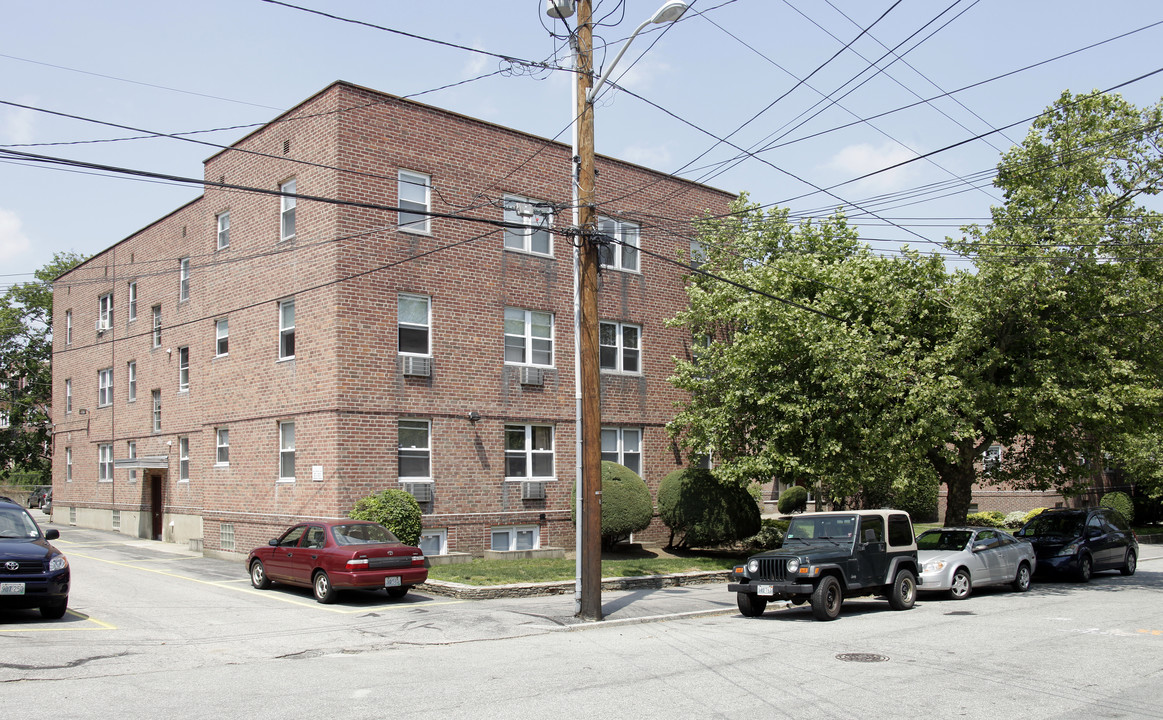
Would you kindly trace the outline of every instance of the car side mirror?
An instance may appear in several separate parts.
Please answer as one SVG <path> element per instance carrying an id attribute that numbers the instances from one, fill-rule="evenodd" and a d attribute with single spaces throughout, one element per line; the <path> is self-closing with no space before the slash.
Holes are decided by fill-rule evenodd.
<path id="1" fill-rule="evenodd" d="M 48 540 L 54 540 L 59 538 L 60 536 L 59 530 L 52 528 L 45 531 L 45 538 Z"/>
<path id="2" fill-rule="evenodd" d="M 277 538 L 269 540 L 268 545 L 277 547 L 279 544 L 279 542 Z"/>
<path id="3" fill-rule="evenodd" d="M 1094 538 L 1098 537 L 1102 535 L 1101 529 L 1092 527 L 1087 529 L 1086 533 L 1086 537 L 1090 538 Z"/>
<path id="4" fill-rule="evenodd" d="M 977 544 L 972 547 L 972 552 L 976 553 L 984 551 L 988 549 L 988 546 L 985 544 Z"/>

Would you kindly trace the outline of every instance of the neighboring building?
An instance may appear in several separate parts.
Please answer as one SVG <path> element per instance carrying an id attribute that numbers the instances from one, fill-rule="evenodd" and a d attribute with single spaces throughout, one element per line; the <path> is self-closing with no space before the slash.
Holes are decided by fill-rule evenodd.
<path id="1" fill-rule="evenodd" d="M 204 194 L 61 276 L 55 284 L 54 381 L 54 515 L 71 523 L 181 543 L 200 542 L 210 552 L 245 552 L 301 518 L 345 516 L 358 498 L 397 486 L 414 493 L 424 511 L 424 547 L 430 554 L 573 545 L 569 498 L 575 475 L 575 398 L 573 256 L 570 236 L 556 232 L 572 222 L 570 148 L 555 142 L 349 84 L 338 82 L 205 162 L 205 181 L 399 208 L 399 212 L 206 186 Z M 682 396 L 667 382 L 675 356 L 687 357 L 690 340 L 664 323 L 686 304 L 682 267 L 631 248 L 612 246 L 600 278 L 603 456 L 639 470 L 654 491 L 664 475 L 686 463 L 663 428 Z M 612 159 L 598 158 L 598 201 L 605 233 L 677 261 L 690 253 L 693 217 L 727 212 L 732 195 Z M 526 233 L 448 217 L 428 217 L 428 212 L 526 224 Z"/>

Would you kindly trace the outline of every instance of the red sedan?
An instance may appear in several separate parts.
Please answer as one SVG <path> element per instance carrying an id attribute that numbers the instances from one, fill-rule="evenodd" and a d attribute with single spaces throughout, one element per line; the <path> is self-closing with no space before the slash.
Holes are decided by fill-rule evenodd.
<path id="1" fill-rule="evenodd" d="M 425 582 L 428 574 L 428 562 L 419 548 L 403 544 L 383 526 L 373 522 L 353 520 L 307 522 L 291 527 L 278 538 L 270 540 L 267 546 L 251 550 L 247 561 L 252 585 L 258 589 L 268 589 L 273 582 L 312 588 L 317 602 L 334 603 L 339 590 L 351 588 L 366 589 L 384 588 L 391 598 L 402 598 L 412 586 Z"/>

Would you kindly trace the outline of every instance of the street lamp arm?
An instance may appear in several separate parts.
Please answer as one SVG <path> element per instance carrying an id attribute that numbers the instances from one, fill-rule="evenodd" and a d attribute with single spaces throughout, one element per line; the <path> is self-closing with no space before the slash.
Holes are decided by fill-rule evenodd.
<path id="1" fill-rule="evenodd" d="M 669 0 L 648 19 L 639 25 L 624 43 L 612 62 L 606 69 L 590 91 L 586 94 L 586 102 L 593 103 L 596 99 L 599 92 L 626 51 L 638 34 L 648 25 L 653 23 L 657 24 L 673 22 L 677 21 L 687 9 L 686 3 L 679 0 Z"/>

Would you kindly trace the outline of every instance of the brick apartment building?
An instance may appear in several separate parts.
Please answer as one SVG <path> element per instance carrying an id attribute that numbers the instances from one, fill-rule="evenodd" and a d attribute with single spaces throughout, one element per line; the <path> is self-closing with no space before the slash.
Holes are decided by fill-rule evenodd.
<path id="1" fill-rule="evenodd" d="M 432 554 L 573 545 L 569 498 L 575 474 L 575 374 L 573 328 L 573 256 L 570 236 L 553 231 L 572 222 L 569 146 L 339 81 L 205 162 L 203 194 L 58 278 L 54 290 L 54 437 L 54 514 L 58 520 L 178 543 L 203 543 L 207 552 L 244 553 L 302 518 L 345 516 L 358 498 L 400 486 L 416 495 L 424 512 L 423 546 Z M 639 470 L 654 492 L 665 474 L 686 463 L 664 432 L 680 394 L 667 382 L 674 356 L 686 356 L 690 340 L 664 323 L 686 304 L 682 267 L 616 244 L 605 254 L 600 283 L 603 455 Z M 727 211 L 732 195 L 608 158 L 598 158 L 598 195 L 604 233 L 677 261 L 691 248 L 691 218 Z M 447 215 L 527 225 L 520 232 Z M 298 194 L 298 198 L 233 189 L 229 185 Z M 400 210 L 310 200 L 312 196 Z"/>

